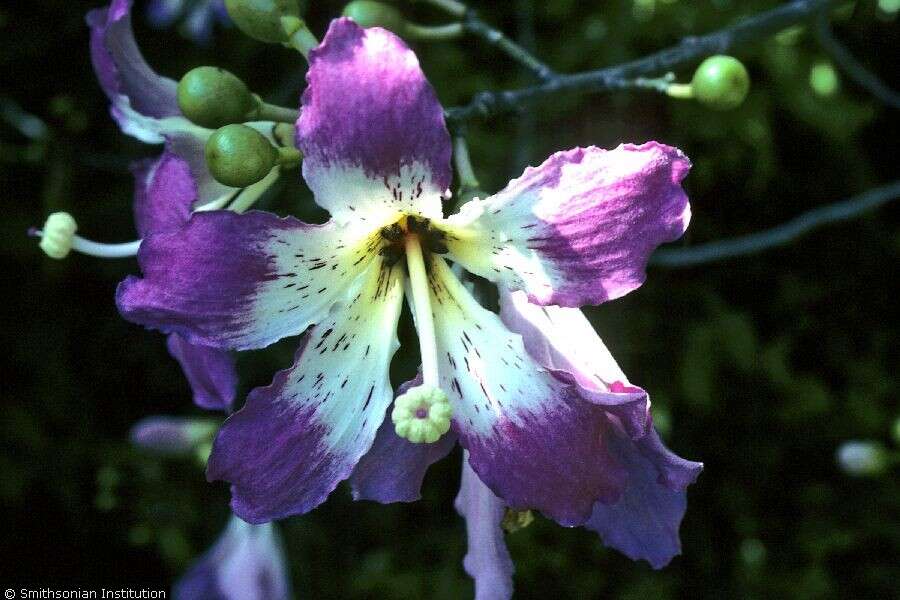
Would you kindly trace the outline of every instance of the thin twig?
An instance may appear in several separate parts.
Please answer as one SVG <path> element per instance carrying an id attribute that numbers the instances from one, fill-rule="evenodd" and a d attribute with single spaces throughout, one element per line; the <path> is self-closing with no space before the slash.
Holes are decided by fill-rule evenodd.
<path id="1" fill-rule="evenodd" d="M 787 244 L 816 228 L 828 224 L 849 220 L 900 197 L 900 180 L 865 192 L 847 200 L 824 206 L 804 213 L 786 223 L 764 231 L 734 238 L 686 248 L 663 248 L 652 255 L 650 263 L 657 266 L 676 268 L 688 267 L 754 253 Z"/>
<path id="2" fill-rule="evenodd" d="M 796 0 L 743 20 L 735 25 L 706 35 L 685 38 L 677 45 L 633 61 L 597 70 L 557 76 L 543 84 L 512 90 L 495 92 L 485 91 L 476 95 L 468 105 L 448 109 L 447 114 L 451 125 L 471 120 L 477 117 L 489 117 L 502 112 L 516 109 L 527 103 L 550 97 L 560 92 L 597 92 L 620 89 L 628 86 L 628 82 L 634 78 L 659 74 L 696 61 L 708 55 L 724 53 L 760 40 L 793 25 L 806 21 L 832 5 L 837 0 Z"/>
<path id="3" fill-rule="evenodd" d="M 527 50 L 506 36 L 500 31 L 491 27 L 477 16 L 476 12 L 470 9 L 465 14 L 464 27 L 467 32 L 478 36 L 499 49 L 515 60 L 541 81 L 552 81 L 558 76 L 551 68 Z"/>
<path id="4" fill-rule="evenodd" d="M 475 10 L 456 0 L 426 0 L 426 1 L 456 17 L 462 18 L 463 26 L 466 31 L 483 39 L 503 52 L 518 62 L 539 79 L 543 81 L 551 81 L 556 77 L 556 73 L 547 65 L 527 50 L 506 36 L 500 31 L 490 26 L 480 18 Z"/>
<path id="5" fill-rule="evenodd" d="M 853 80 L 883 103 L 896 109 L 900 108 L 900 93 L 893 90 L 877 76 L 862 65 L 845 46 L 840 43 L 834 36 L 827 15 L 823 13 L 817 17 L 815 24 L 815 31 L 818 42 L 840 68 Z"/>

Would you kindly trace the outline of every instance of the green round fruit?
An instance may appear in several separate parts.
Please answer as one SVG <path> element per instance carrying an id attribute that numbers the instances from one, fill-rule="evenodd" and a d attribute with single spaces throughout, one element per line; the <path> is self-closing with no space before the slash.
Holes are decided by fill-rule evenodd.
<path id="1" fill-rule="evenodd" d="M 211 174 L 219 182 L 232 187 L 246 187 L 263 179 L 278 162 L 278 152 L 264 135 L 248 126 L 240 124 L 231 124 L 220 128 L 210 136 L 205 147 L 206 162 Z"/>
<path id="2" fill-rule="evenodd" d="M 199 125 L 209 128 L 217 128 L 225 125 L 244 121 L 256 103 L 252 94 L 244 83 L 238 77 L 227 71 L 217 67 L 203 66 L 191 70 L 182 77 L 177 88 L 177 98 L 180 109 L 186 118 Z"/>
<path id="3" fill-rule="evenodd" d="M 691 83 L 694 97 L 705 106 L 718 110 L 729 110 L 737 107 L 745 100 L 750 88 L 750 77 L 744 65 L 734 57 L 722 55 L 716 55 L 708 58 L 702 62 L 695 72 Z"/>

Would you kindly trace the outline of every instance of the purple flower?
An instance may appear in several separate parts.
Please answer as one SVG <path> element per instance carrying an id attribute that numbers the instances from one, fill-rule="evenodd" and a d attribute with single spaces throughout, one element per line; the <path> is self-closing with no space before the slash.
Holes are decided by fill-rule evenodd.
<path id="1" fill-rule="evenodd" d="M 468 464 L 495 496 L 514 509 L 536 509 L 565 525 L 606 524 L 596 506 L 617 507 L 643 485 L 642 456 L 657 458 L 644 390 L 599 376 L 582 385 L 589 375 L 540 362 L 530 342 L 478 304 L 447 264 L 448 260 L 540 305 L 578 306 L 617 298 L 641 285 L 648 256 L 658 244 L 678 238 L 687 226 L 690 208 L 680 184 L 690 164 L 679 150 L 653 142 L 607 151 L 592 147 L 557 153 L 489 198 L 472 200 L 447 219 L 440 208 L 451 182 L 450 142 L 442 110 L 412 51 L 396 36 L 379 28 L 363 30 L 347 19 L 334 20 L 321 45 L 312 52 L 297 133 L 305 180 L 333 219 L 319 226 L 265 213 L 196 212 L 183 229 L 149 235 L 138 253 L 144 277 L 125 280 L 116 295 L 124 317 L 203 345 L 239 349 L 262 348 L 281 338 L 306 332 L 292 368 L 278 373 L 270 386 L 252 390 L 243 409 L 230 417 L 219 431 L 208 466 L 208 477 L 232 482 L 232 508 L 243 520 L 258 523 L 311 510 L 350 474 L 356 497 L 390 501 L 414 498 L 424 468 L 458 439 L 468 453 Z M 394 399 L 387 368 L 397 347 L 396 329 L 403 297 L 407 295 L 419 334 L 422 372 L 394 401 L 393 428 L 384 419 Z M 666 485 L 680 486 L 685 473 L 665 470 Z M 631 456 L 632 440 L 647 439 L 641 458 Z M 370 449 L 384 460 L 362 459 Z"/>
<path id="2" fill-rule="evenodd" d="M 151 24 L 158 28 L 168 28 L 178 20 L 183 19 L 179 29 L 181 33 L 198 44 L 208 44 L 211 40 L 215 23 L 230 24 L 223 0 L 151 0 L 147 6 L 147 17 Z"/>
<path id="3" fill-rule="evenodd" d="M 240 196 L 242 202 L 259 196 L 278 178 L 278 168 L 259 183 L 244 189 L 231 188 L 215 181 L 208 171 L 203 153 L 204 144 L 213 131 L 195 125 L 182 116 L 176 100 L 176 82 L 155 73 L 144 60 L 135 42 L 131 25 L 131 0 L 114 0 L 107 8 L 91 11 L 86 18 L 92 32 L 90 42 L 92 59 L 98 80 L 111 102 L 111 114 L 124 132 L 148 143 L 165 143 L 164 151 L 158 159 L 139 161 L 132 166 L 135 182 L 135 220 L 139 236 L 178 229 L 186 223 L 193 211 L 224 207 Z M 168 351 L 180 363 L 193 391 L 196 405 L 209 409 L 229 410 L 236 393 L 237 378 L 232 357 L 223 350 L 188 342 L 176 333 L 168 338 Z M 274 123 L 261 122 L 250 124 L 271 136 Z"/>
<path id="4" fill-rule="evenodd" d="M 282 545 L 275 524 L 252 525 L 232 516 L 226 529 L 210 550 L 203 555 L 174 586 L 173 597 L 177 600 L 288 600 L 291 596 L 290 585 Z"/>

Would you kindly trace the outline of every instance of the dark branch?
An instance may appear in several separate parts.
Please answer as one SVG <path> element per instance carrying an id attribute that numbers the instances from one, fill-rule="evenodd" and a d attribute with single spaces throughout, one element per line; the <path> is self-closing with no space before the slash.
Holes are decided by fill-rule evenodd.
<path id="1" fill-rule="evenodd" d="M 628 81 L 638 77 L 657 75 L 684 65 L 695 62 L 709 55 L 729 52 L 765 38 L 792 25 L 809 20 L 819 12 L 828 8 L 836 0 L 795 0 L 768 11 L 746 19 L 733 26 L 706 35 L 685 38 L 677 45 L 648 56 L 622 64 L 597 70 L 565 75 L 559 75 L 542 84 L 513 90 L 494 92 L 485 91 L 476 95 L 468 105 L 447 109 L 447 116 L 451 126 L 480 117 L 488 117 L 502 112 L 516 109 L 528 103 L 540 100 L 561 92 L 599 92 L 627 87 Z"/>
<path id="2" fill-rule="evenodd" d="M 849 220 L 900 197 L 900 180 L 881 187 L 870 190 L 844 201 L 811 210 L 781 225 L 761 232 L 686 248 L 666 248 L 658 250 L 652 257 L 650 263 L 657 266 L 676 268 L 688 267 L 754 253 L 787 244 L 816 228 L 828 224 Z"/>
<path id="3" fill-rule="evenodd" d="M 500 31 L 493 28 L 479 18 L 474 10 L 468 9 L 463 24 L 466 31 L 483 39 L 499 49 L 515 60 L 541 81 L 552 81 L 556 76 L 555 72 L 547 65 L 537 58 L 527 50 L 506 36 Z"/>
<path id="4" fill-rule="evenodd" d="M 900 107 L 900 93 L 893 90 L 878 78 L 875 74 L 868 70 L 853 56 L 851 52 L 834 37 L 827 15 L 821 13 L 816 20 L 816 36 L 819 43 L 823 48 L 848 76 L 882 102 L 896 109 Z"/>

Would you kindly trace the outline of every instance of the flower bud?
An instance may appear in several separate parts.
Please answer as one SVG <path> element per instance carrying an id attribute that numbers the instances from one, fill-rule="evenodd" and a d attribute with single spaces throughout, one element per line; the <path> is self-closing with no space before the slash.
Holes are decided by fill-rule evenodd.
<path id="1" fill-rule="evenodd" d="M 75 220 L 68 212 L 57 212 L 49 215 L 44 225 L 39 246 L 47 256 L 56 259 L 64 259 L 72 249 L 77 227 Z"/>
<path id="2" fill-rule="evenodd" d="M 836 453 L 837 462 L 840 468 L 846 473 L 853 476 L 876 476 L 881 474 L 886 470 L 889 460 L 887 449 L 881 443 L 874 441 L 862 441 L 852 440 L 843 443 L 838 449 Z"/>
<path id="3" fill-rule="evenodd" d="M 182 77 L 177 88 L 177 98 L 180 109 L 186 118 L 203 127 L 216 128 L 233 123 L 239 123 L 245 121 L 258 102 L 242 80 L 228 71 L 217 67 L 203 66 L 191 70 Z"/>
<path id="4" fill-rule="evenodd" d="M 701 63 L 695 72 L 691 84 L 693 95 L 699 102 L 710 108 L 717 110 L 729 110 L 737 107 L 743 102 L 749 92 L 750 84 L 749 74 L 743 64 L 733 56 L 717 55 L 708 58 Z"/>
<path id="5" fill-rule="evenodd" d="M 226 9 L 230 18 L 241 31 L 252 38 L 269 43 L 283 43 L 287 41 L 288 37 L 283 27 L 281 18 L 287 16 L 300 17 L 300 12 L 297 0 L 225 0 Z"/>
<path id="6" fill-rule="evenodd" d="M 205 146 L 205 154 L 207 165 L 214 178 L 222 184 L 234 187 L 246 187 L 263 179 L 278 162 L 279 154 L 266 137 L 253 128 L 240 124 L 231 124 L 221 128 L 211 135 Z"/>
<path id="7" fill-rule="evenodd" d="M 535 520 L 531 510 L 515 510 L 510 508 L 506 508 L 503 518 L 501 522 L 501 527 L 508 533 L 514 533 L 527 527 Z"/>
<path id="8" fill-rule="evenodd" d="M 151 416 L 140 420 L 131 428 L 130 437 L 133 444 L 141 449 L 160 454 L 174 456 L 185 456 L 192 452 L 198 452 L 210 442 L 217 429 L 217 422 L 211 419 L 202 419 L 162 416 Z"/>
<path id="9" fill-rule="evenodd" d="M 381 27 L 402 35 L 406 25 L 405 21 L 400 11 L 393 7 L 373 0 L 355 0 L 344 6 L 343 15 L 352 19 L 360 26 L 365 28 L 372 27 Z"/>

